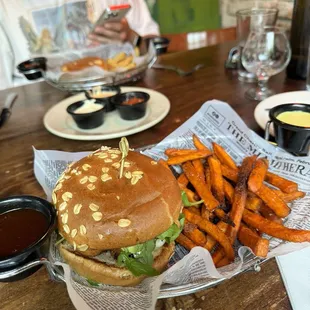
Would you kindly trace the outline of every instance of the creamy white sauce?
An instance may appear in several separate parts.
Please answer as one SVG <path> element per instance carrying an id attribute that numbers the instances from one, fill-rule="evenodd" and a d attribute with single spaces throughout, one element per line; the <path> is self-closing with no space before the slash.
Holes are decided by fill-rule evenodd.
<path id="1" fill-rule="evenodd" d="M 93 91 L 92 97 L 95 98 L 105 98 L 110 97 L 116 95 L 116 92 L 106 92 L 94 93 Z"/>
<path id="2" fill-rule="evenodd" d="M 74 111 L 75 114 L 81 114 L 90 113 L 103 109 L 103 105 L 101 104 L 97 104 L 95 103 L 95 99 L 91 99 L 89 100 L 84 100 L 84 104 L 80 107 L 75 110 Z"/>
<path id="3" fill-rule="evenodd" d="M 97 86 L 92 89 L 92 94 L 90 91 L 89 94 L 94 98 L 103 98 L 110 97 L 116 95 L 117 92 L 115 91 L 101 91 L 101 86 Z"/>

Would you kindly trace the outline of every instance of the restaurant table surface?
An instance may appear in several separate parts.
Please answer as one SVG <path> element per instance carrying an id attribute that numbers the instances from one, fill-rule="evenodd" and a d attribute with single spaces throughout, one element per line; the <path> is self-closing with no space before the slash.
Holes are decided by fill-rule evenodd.
<path id="1" fill-rule="evenodd" d="M 225 70 L 224 63 L 233 42 L 189 51 L 167 54 L 160 57 L 159 62 L 178 66 L 186 70 L 199 63 L 205 64 L 204 68 L 187 77 L 181 77 L 173 72 L 161 70 L 149 69 L 144 78 L 134 85 L 154 89 L 166 95 L 171 102 L 171 111 L 165 119 L 155 126 L 145 131 L 128 137 L 131 147 L 139 147 L 159 142 L 194 114 L 206 100 L 217 99 L 229 103 L 251 129 L 262 135 L 263 133 L 255 121 L 253 113 L 257 102 L 245 99 L 245 91 L 256 84 L 243 83 L 238 80 L 236 71 Z M 43 117 L 48 109 L 69 95 L 50 86 L 45 81 L 13 89 L 18 95 L 11 117 L 0 130 L 0 199 L 12 195 L 21 195 L 28 194 L 44 197 L 44 194 L 33 173 L 33 148 L 76 152 L 94 150 L 102 145 L 117 146 L 119 139 L 103 141 L 77 141 L 64 139 L 53 135 L 44 128 Z M 292 309 L 275 260 L 273 259 L 263 264 L 260 272 L 247 272 L 230 279 L 215 287 L 185 296 L 159 300 L 156 306 L 156 310 L 197 309 Z M 48 310 L 57 309 L 68 310 L 74 308 L 69 298 L 64 284 L 51 281 L 45 269 L 41 269 L 27 279 L 11 283 L 0 283 L 0 309 L 22 309 L 26 310 L 43 309 Z M 270 85 L 277 93 L 305 89 L 305 82 L 287 79 L 284 72 L 271 78 Z M 0 91 L 0 108 L 6 96 L 11 90 Z"/>

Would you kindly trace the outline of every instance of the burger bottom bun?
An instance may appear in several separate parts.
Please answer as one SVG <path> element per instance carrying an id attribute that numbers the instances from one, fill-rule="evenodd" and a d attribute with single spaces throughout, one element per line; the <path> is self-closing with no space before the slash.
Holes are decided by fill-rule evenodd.
<path id="1" fill-rule="evenodd" d="M 60 253 L 66 262 L 70 265 L 72 269 L 80 275 L 90 280 L 105 284 L 117 286 L 134 286 L 138 284 L 144 280 L 148 276 L 141 276 L 137 277 L 133 275 L 130 271 L 124 268 L 108 265 L 102 262 L 97 261 L 77 255 L 69 251 L 62 245 L 60 245 L 59 248 Z M 154 261 L 153 266 L 157 271 L 162 272 L 166 267 L 170 259 L 174 252 L 175 247 L 174 242 L 170 244 L 165 244 L 162 249 L 160 255 L 156 257 Z"/>

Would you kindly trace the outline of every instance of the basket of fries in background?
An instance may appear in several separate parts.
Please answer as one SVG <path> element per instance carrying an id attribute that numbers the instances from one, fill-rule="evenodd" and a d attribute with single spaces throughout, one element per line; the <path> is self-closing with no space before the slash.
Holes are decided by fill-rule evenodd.
<path id="1" fill-rule="evenodd" d="M 49 57 L 47 63 L 47 69 L 44 74 L 45 80 L 50 84 L 59 89 L 72 92 L 88 90 L 96 86 L 105 85 L 117 85 L 137 80 L 142 77 L 145 71 L 156 59 L 155 47 L 150 43 L 148 47 L 135 48 L 129 43 L 124 44 L 112 44 L 102 45 L 98 47 L 81 51 L 71 51 L 64 54 Z"/>

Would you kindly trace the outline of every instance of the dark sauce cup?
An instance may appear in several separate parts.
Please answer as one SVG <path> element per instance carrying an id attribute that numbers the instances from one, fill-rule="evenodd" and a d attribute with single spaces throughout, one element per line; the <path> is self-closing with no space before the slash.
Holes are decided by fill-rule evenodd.
<path id="1" fill-rule="evenodd" d="M 116 86 L 101 86 L 100 90 L 102 91 L 100 92 L 107 92 L 105 93 L 112 92 L 116 94 L 103 98 L 99 97 L 97 97 L 94 93 L 94 89 L 89 90 L 85 92 L 85 96 L 89 99 L 95 99 L 99 102 L 102 102 L 105 106 L 105 112 L 110 112 L 116 109 L 113 103 L 113 98 L 121 93 L 121 91 L 120 87 Z"/>
<path id="2" fill-rule="evenodd" d="M 14 196 L 7 198 L 0 200 L 0 215 L 10 212 L 17 211 L 21 209 L 31 209 L 42 213 L 45 218 L 47 222 L 45 232 L 34 242 L 25 248 L 20 250 L 13 254 L 5 257 L 0 257 L 0 273 L 11 269 L 21 265 L 29 260 L 40 247 L 45 243 L 55 228 L 56 222 L 56 211 L 53 205 L 47 201 L 43 199 L 37 197 L 31 196 Z M 4 230 L 0 233 L 6 233 Z"/>
<path id="3" fill-rule="evenodd" d="M 79 101 L 71 104 L 67 107 L 67 111 L 72 117 L 75 122 L 79 128 L 84 129 L 93 129 L 98 127 L 102 125 L 104 121 L 105 107 L 105 105 L 101 102 L 96 100 L 95 103 L 102 105 L 102 109 L 93 112 L 85 113 L 75 113 L 76 110 L 84 104 L 84 101 Z"/>
<path id="4" fill-rule="evenodd" d="M 278 146 L 291 153 L 298 156 L 306 156 L 310 154 L 310 123 L 308 127 L 304 127 L 292 125 L 287 123 L 283 122 L 277 118 L 281 113 L 287 112 L 300 111 L 310 113 L 310 105 L 304 104 L 298 104 L 290 103 L 277 106 L 271 109 L 269 113 L 270 120 L 267 122 L 265 130 L 265 139 L 269 141 L 269 129 L 272 122 L 274 126 L 275 139 Z"/>
<path id="5" fill-rule="evenodd" d="M 162 37 L 155 37 L 150 39 L 153 43 L 155 47 L 156 53 L 156 55 L 160 55 L 166 53 L 168 49 L 170 41 L 168 38 Z"/>
<path id="6" fill-rule="evenodd" d="M 28 60 L 21 63 L 17 66 L 18 71 L 24 75 L 28 80 L 35 80 L 41 78 L 43 75 L 43 71 L 46 71 L 46 65 L 47 59 L 44 57 L 36 57 L 38 58 L 33 58 Z"/>
<path id="7" fill-rule="evenodd" d="M 117 96 L 113 99 L 113 102 L 119 112 L 122 119 L 127 120 L 136 120 L 141 118 L 145 116 L 146 113 L 147 103 L 150 98 L 149 94 L 148 94 L 144 92 L 140 92 L 136 91 L 137 92 L 131 92 L 123 93 Z M 137 98 L 141 100 L 141 102 L 134 104 L 130 105 L 125 103 L 129 100 L 135 99 L 133 98 Z"/>

